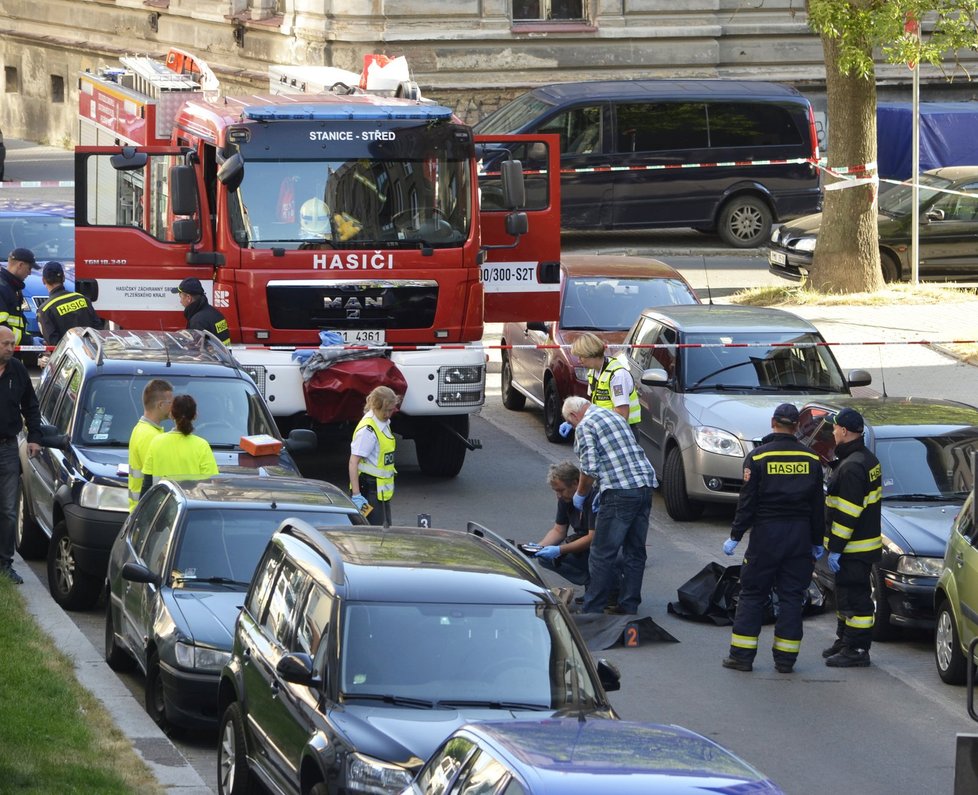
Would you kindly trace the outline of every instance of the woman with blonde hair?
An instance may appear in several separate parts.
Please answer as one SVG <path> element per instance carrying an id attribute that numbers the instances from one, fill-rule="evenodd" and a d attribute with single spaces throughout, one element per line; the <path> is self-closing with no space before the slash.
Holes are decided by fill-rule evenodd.
<path id="1" fill-rule="evenodd" d="M 396 472 L 394 461 L 396 442 L 390 427 L 390 420 L 397 408 L 400 398 L 393 390 L 384 385 L 371 390 L 366 399 L 365 414 L 356 427 L 351 444 L 351 454 L 348 468 L 352 500 L 365 516 L 369 516 L 371 523 L 390 527 L 391 521 L 390 501 L 394 492 L 394 479 Z"/>

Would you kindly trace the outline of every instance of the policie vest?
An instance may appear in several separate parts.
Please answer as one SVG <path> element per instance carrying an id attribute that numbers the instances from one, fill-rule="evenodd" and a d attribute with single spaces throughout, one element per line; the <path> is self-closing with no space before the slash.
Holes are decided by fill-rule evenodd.
<path id="1" fill-rule="evenodd" d="M 588 375 L 588 381 L 591 392 L 591 401 L 594 405 L 611 410 L 615 410 L 615 405 L 612 399 L 610 381 L 615 372 L 626 367 L 620 360 L 614 358 L 607 361 L 595 384 L 594 374 L 591 370 Z M 641 418 L 641 412 L 637 390 L 634 385 L 629 395 L 629 407 L 628 424 L 633 425 L 639 423 Z"/>
<path id="2" fill-rule="evenodd" d="M 385 432 L 374 417 L 365 415 L 358 424 L 354 432 L 354 436 L 364 427 L 370 428 L 377 438 L 379 446 L 378 459 L 379 464 L 375 465 L 364 458 L 359 459 L 358 472 L 377 478 L 377 501 L 388 501 L 392 498 L 394 491 L 394 478 L 396 471 L 394 464 L 396 441 L 389 429 Z"/>

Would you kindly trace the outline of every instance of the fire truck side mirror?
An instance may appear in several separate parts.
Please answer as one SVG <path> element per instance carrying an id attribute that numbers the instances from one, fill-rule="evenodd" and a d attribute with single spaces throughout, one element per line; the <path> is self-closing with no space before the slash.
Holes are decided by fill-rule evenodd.
<path id="1" fill-rule="evenodd" d="M 195 243 L 199 238 L 199 231 L 195 220 L 188 218 L 173 220 L 172 227 L 173 238 L 175 243 Z"/>
<path id="2" fill-rule="evenodd" d="M 179 165 L 170 168 L 170 194 L 171 210 L 174 215 L 185 216 L 191 216 L 198 212 L 198 202 L 195 170 L 193 166 Z"/>
<path id="3" fill-rule="evenodd" d="M 115 170 L 124 171 L 141 169 L 145 167 L 148 161 L 148 155 L 144 152 L 137 152 L 135 148 L 130 146 L 124 146 L 118 154 L 113 155 L 110 159 L 110 164 Z"/>
<path id="4" fill-rule="evenodd" d="M 525 206 L 526 200 L 525 187 L 521 160 L 506 160 L 501 163 L 501 171 L 503 198 L 503 206 L 508 209 L 517 209 Z"/>
<path id="5" fill-rule="evenodd" d="M 229 192 L 233 192 L 237 190 L 243 180 L 244 172 L 244 161 L 240 154 L 236 153 L 226 160 L 220 167 L 217 174 L 219 181 L 226 187 Z"/>
<path id="6" fill-rule="evenodd" d="M 517 238 L 528 232 L 528 219 L 525 212 L 513 212 L 508 214 L 505 220 L 505 228 L 508 235 Z"/>

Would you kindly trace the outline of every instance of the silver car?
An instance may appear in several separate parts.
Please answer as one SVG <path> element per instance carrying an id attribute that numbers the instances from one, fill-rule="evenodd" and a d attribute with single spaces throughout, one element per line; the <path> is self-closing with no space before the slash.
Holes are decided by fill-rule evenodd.
<path id="1" fill-rule="evenodd" d="M 689 305 L 645 310 L 630 330 L 625 342 L 630 370 L 638 388 L 642 414 L 639 437 L 659 476 L 668 515 L 679 522 L 697 519 L 707 502 L 736 502 L 741 487 L 743 458 L 769 431 L 773 409 L 781 402 L 807 403 L 812 395 L 848 395 L 851 387 L 868 385 L 872 378 L 865 370 L 853 370 L 846 377 L 814 325 L 788 312 L 771 308 L 725 305 Z"/>

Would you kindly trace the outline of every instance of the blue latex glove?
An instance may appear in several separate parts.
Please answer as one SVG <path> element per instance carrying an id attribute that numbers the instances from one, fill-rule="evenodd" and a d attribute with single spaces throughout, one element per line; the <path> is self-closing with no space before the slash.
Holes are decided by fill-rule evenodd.
<path id="1" fill-rule="evenodd" d="M 351 496 L 351 498 L 358 510 L 362 510 L 368 503 L 368 500 L 361 494 L 356 494 Z"/>
<path id="2" fill-rule="evenodd" d="M 558 432 L 561 437 L 565 438 L 569 437 L 573 430 L 573 425 L 569 422 L 564 421 L 559 427 Z"/>
<path id="3" fill-rule="evenodd" d="M 595 496 L 592 501 L 592 513 L 596 514 L 599 510 L 600 498 L 600 491 Z"/>
<path id="4" fill-rule="evenodd" d="M 577 510 L 582 510 L 584 506 L 586 498 L 586 495 L 575 493 L 572 499 L 573 506 Z"/>
<path id="5" fill-rule="evenodd" d="M 841 553 L 833 552 L 828 554 L 828 560 L 827 560 L 829 569 L 834 573 L 838 573 L 841 567 L 840 562 L 840 557 Z"/>
<path id="6" fill-rule="evenodd" d="M 723 551 L 725 555 L 732 556 L 737 545 L 738 545 L 738 541 L 732 538 L 728 538 L 723 544 Z"/>
<path id="7" fill-rule="evenodd" d="M 824 554 L 824 547 L 820 545 L 812 545 L 812 555 L 815 561 L 820 559 Z"/>
<path id="8" fill-rule="evenodd" d="M 536 553 L 535 557 L 539 557 L 552 560 L 557 558 L 561 555 L 559 546 L 555 545 L 549 545 L 543 547 Z"/>

